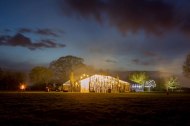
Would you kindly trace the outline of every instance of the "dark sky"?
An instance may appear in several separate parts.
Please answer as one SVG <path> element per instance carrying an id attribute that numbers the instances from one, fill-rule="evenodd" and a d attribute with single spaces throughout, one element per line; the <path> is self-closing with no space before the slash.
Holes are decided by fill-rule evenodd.
<path id="1" fill-rule="evenodd" d="M 72 55 L 84 58 L 86 64 L 99 68 L 114 70 L 153 70 L 166 71 L 174 73 L 182 73 L 182 65 L 186 56 L 190 51 L 190 0 L 64 0 L 0 0 L 0 57 L 0 64 L 2 68 L 18 69 L 23 70 L 30 69 L 34 66 L 41 65 L 47 65 L 52 61 L 62 56 Z"/>

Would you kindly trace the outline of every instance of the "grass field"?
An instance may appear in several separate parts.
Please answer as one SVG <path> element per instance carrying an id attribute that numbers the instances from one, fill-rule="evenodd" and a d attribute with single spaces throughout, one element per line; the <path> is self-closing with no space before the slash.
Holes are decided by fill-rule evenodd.
<path id="1" fill-rule="evenodd" d="M 45 92 L 8 92 L 10 93 L 0 92 L 0 126 L 19 125 L 23 126 L 28 125 L 41 125 L 59 125 L 64 126 L 85 125 L 94 126 L 92 125 L 119 126 L 138 126 L 143 125 L 150 126 L 190 126 L 190 120 L 189 116 L 190 112 L 190 94 L 173 94 L 167 95 L 164 93 L 142 93 L 110 94 L 102 94 L 88 93 L 84 94 L 80 93 L 73 93 L 53 92 L 49 93 Z"/>

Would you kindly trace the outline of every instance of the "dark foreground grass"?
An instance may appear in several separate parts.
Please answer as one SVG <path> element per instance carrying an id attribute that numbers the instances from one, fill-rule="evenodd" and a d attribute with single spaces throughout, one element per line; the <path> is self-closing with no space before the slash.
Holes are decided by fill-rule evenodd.
<path id="1" fill-rule="evenodd" d="M 32 92 L 28 92 L 22 93 L 14 92 L 12 93 L 0 93 L 0 126 L 18 125 L 22 126 L 29 125 L 39 126 L 48 125 L 59 125 L 63 126 L 78 125 L 87 125 L 92 126 L 96 125 L 115 126 L 140 126 L 144 125 L 149 126 L 190 126 L 190 94 L 171 94 L 167 96 L 165 93 L 137 93 L 115 94 L 100 94 L 88 93 L 84 94 L 78 93 L 58 93 Z"/>

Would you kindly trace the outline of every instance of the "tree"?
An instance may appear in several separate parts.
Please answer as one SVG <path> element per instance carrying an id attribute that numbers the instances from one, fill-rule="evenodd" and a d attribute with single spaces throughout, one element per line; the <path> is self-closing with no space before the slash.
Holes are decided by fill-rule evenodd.
<path id="1" fill-rule="evenodd" d="M 51 70 L 45 67 L 37 66 L 38 67 L 34 67 L 29 74 L 30 79 L 33 84 L 38 87 L 43 88 L 44 86 L 44 89 L 46 85 L 51 81 L 53 74 Z"/>
<path id="2" fill-rule="evenodd" d="M 22 83 L 26 81 L 26 77 L 24 73 L 22 72 L 18 72 L 14 71 L 4 70 L 0 69 L 0 90 L 17 90 L 19 88 L 19 84 Z"/>
<path id="3" fill-rule="evenodd" d="M 69 77 L 71 73 L 71 71 L 75 72 L 76 71 L 80 69 L 80 68 L 84 68 L 86 66 L 83 62 L 85 61 L 83 59 L 78 57 L 72 56 L 66 56 L 64 57 L 60 57 L 60 58 L 56 60 L 51 62 L 49 68 L 53 71 L 54 75 L 54 81 L 60 82 L 61 83 L 65 81 L 69 80 Z M 80 71 L 82 71 L 81 69 Z"/>
<path id="4" fill-rule="evenodd" d="M 135 73 L 131 73 L 129 76 L 129 80 L 133 81 L 140 84 L 144 84 L 146 80 L 147 81 L 149 78 L 149 76 L 144 72 L 133 72 Z"/>
<path id="5" fill-rule="evenodd" d="M 159 91 L 165 91 L 166 87 L 165 82 L 166 84 L 166 82 L 165 78 L 161 77 L 157 77 L 159 78 L 155 78 L 156 86 L 154 89 L 154 90 Z"/>
<path id="6" fill-rule="evenodd" d="M 186 58 L 186 62 L 185 60 L 183 67 L 183 72 L 185 76 L 190 78 L 190 54 L 188 54 Z"/>
<path id="7" fill-rule="evenodd" d="M 172 93 L 173 91 L 173 90 L 181 87 L 177 77 L 175 76 L 171 76 L 166 83 L 167 91 L 170 89 L 172 89 Z"/>
<path id="8" fill-rule="evenodd" d="M 154 88 L 156 87 L 156 84 L 154 80 L 147 80 L 149 81 L 145 81 L 144 86 L 145 87 L 147 87 L 149 92 L 150 92 L 151 87 Z"/>

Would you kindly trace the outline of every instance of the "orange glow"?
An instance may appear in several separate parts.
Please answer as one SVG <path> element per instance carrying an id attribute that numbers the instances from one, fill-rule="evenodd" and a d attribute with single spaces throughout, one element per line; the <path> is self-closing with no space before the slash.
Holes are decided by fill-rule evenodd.
<path id="1" fill-rule="evenodd" d="M 20 87 L 21 90 L 25 90 L 26 88 L 26 87 L 23 83 Z"/>

